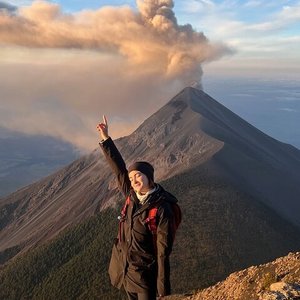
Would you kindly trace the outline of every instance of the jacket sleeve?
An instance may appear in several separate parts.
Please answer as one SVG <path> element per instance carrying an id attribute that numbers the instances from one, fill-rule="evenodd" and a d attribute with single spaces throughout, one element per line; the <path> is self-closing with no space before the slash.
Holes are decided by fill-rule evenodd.
<path id="1" fill-rule="evenodd" d="M 171 294 L 170 279 L 170 266 L 169 257 L 171 253 L 172 249 L 173 239 L 172 240 L 171 224 L 173 216 L 170 208 L 168 207 L 162 207 L 160 214 L 159 212 L 159 217 L 157 229 L 157 262 L 158 266 L 157 281 L 157 290 L 159 296 L 165 296 Z"/>
<path id="2" fill-rule="evenodd" d="M 127 171 L 125 163 L 120 153 L 114 143 L 112 139 L 109 137 L 108 139 L 103 142 L 100 142 L 99 144 L 111 168 L 115 174 L 117 178 L 119 187 L 123 194 L 126 196 L 129 194 L 131 184 L 128 175 L 128 171 Z"/>

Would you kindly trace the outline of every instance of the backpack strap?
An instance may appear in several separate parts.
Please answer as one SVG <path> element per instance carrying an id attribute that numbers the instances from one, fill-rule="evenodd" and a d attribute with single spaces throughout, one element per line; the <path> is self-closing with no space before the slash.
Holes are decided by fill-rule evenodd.
<path id="1" fill-rule="evenodd" d="M 121 243 L 122 239 L 123 225 L 127 213 L 127 209 L 130 204 L 130 195 L 126 198 L 125 203 L 121 211 L 121 215 L 119 216 L 118 217 L 119 222 L 118 239 Z"/>
<path id="2" fill-rule="evenodd" d="M 157 213 L 158 209 L 157 207 L 153 207 L 149 209 L 148 216 L 146 220 L 145 219 L 145 224 L 148 224 L 148 227 L 152 234 L 154 250 L 157 255 Z"/>
<path id="3" fill-rule="evenodd" d="M 152 234 L 153 240 L 153 244 L 156 255 L 157 253 L 157 217 L 158 207 L 151 207 L 148 212 L 148 216 L 144 223 L 147 224 L 149 229 Z M 171 232 L 172 238 L 173 243 L 174 241 L 176 232 L 181 222 L 182 214 L 181 215 L 181 210 L 178 204 L 174 202 L 171 206 L 172 211 L 173 215 L 172 220 L 170 223 Z"/>
<path id="4" fill-rule="evenodd" d="M 153 235 L 157 233 L 157 226 L 156 217 L 158 209 L 157 207 L 153 207 L 149 210 L 148 215 L 148 217 L 145 221 L 146 224 L 148 224 L 149 229 Z"/>
<path id="5" fill-rule="evenodd" d="M 118 217 L 119 221 L 120 220 L 126 216 L 128 206 L 130 205 L 130 195 L 126 198 L 125 203 L 121 211 L 121 216 Z"/>

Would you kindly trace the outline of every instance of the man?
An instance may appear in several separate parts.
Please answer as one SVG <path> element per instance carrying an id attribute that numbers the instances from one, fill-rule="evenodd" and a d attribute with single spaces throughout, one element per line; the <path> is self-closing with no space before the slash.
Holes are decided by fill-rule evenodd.
<path id="1" fill-rule="evenodd" d="M 153 167 L 150 163 L 142 161 L 133 163 L 127 170 L 124 160 L 110 137 L 108 133 L 108 125 L 106 117 L 103 115 L 103 122 L 98 124 L 97 128 L 100 134 L 100 145 L 107 160 L 110 166 L 116 175 L 118 180 L 119 187 L 126 199 L 125 204 L 121 212 L 118 237 L 114 244 L 109 269 L 109 274 L 111 279 L 111 283 L 119 289 L 123 286 L 130 300 L 155 300 L 157 293 L 160 300 L 164 296 L 170 295 L 170 272 L 169 255 L 171 254 L 175 231 L 180 221 L 181 216 L 179 207 L 176 205 L 177 199 L 171 194 L 166 191 L 158 184 L 154 180 L 154 171 Z M 174 206 L 177 207 L 177 214 L 174 213 Z M 149 214 L 153 214 L 152 218 Z"/>

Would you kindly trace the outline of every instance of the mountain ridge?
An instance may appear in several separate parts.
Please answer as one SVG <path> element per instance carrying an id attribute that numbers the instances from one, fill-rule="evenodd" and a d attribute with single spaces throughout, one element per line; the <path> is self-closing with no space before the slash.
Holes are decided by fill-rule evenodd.
<path id="1" fill-rule="evenodd" d="M 265 134 L 235 114 L 202 91 L 188 87 L 178 94 L 153 116 L 160 113 L 169 106 L 177 107 L 176 113 L 170 118 L 169 123 L 175 119 L 180 128 L 180 118 L 186 113 L 184 126 L 191 124 L 186 120 L 190 118 L 193 122 L 187 135 L 199 141 L 195 146 L 202 150 L 201 139 L 205 146 L 200 158 L 196 151 L 190 151 L 194 154 L 192 160 L 199 163 L 210 160 L 209 169 L 214 169 L 213 165 L 217 165 L 217 172 L 221 173 L 237 186 L 242 184 L 249 193 L 261 198 L 262 201 L 284 215 L 287 220 L 291 218 L 295 225 L 300 226 L 300 219 L 297 212 L 300 210 L 298 198 L 300 191 L 299 187 L 300 181 L 300 150 L 292 146 L 280 142 Z M 143 129 L 147 124 L 148 119 L 138 128 L 143 132 L 139 135 L 139 139 L 152 132 Z M 184 164 L 184 159 L 177 156 L 177 161 Z M 260 192 L 267 186 L 270 191 L 264 191 L 265 195 Z M 173 126 L 173 131 L 168 133 L 174 136 L 175 126 Z M 210 146 L 208 157 L 204 155 Z M 287 204 L 283 202 L 285 198 L 289 199 Z M 163 118 L 156 118 L 158 123 Z M 199 138 L 199 127 L 202 132 Z M 186 152 L 187 160 L 190 156 Z M 150 128 L 154 127 L 153 121 Z M 152 143 L 147 143 L 150 148 Z M 185 139 L 188 145 L 189 139 Z M 171 168 L 171 172 L 177 171 Z M 260 181 L 254 178 L 260 177 Z M 273 199 L 278 199 L 275 203 Z M 168 168 L 172 167 L 169 163 Z M 147 158 L 151 159 L 149 154 Z"/>
<path id="2" fill-rule="evenodd" d="M 269 137 L 233 113 L 204 92 L 188 86 L 175 96 L 165 105 L 141 124 L 131 135 L 115 140 L 127 163 L 131 163 L 135 160 L 147 160 L 153 164 L 156 170 L 155 177 L 157 181 L 164 180 L 182 173 L 196 166 L 206 169 L 216 177 L 225 178 L 237 188 L 241 188 L 261 201 L 287 220 L 292 221 L 296 226 L 300 226 L 298 215 L 299 207 L 297 196 L 300 192 L 300 180 L 293 175 L 299 173 L 300 151 L 287 146 Z M 0 200 L 2 210 L 0 239 L 1 243 L 0 251 L 22 244 L 26 249 L 51 238 L 68 226 L 76 224 L 109 206 L 115 206 L 117 189 L 116 182 L 99 150 L 95 149 L 92 153 L 81 158 L 59 171 L 36 183 Z M 287 201 L 281 201 L 286 195 Z M 280 159 L 273 159 L 274 155 Z"/>
<path id="3" fill-rule="evenodd" d="M 154 164 L 156 181 L 178 198 L 183 214 L 183 221 L 178 231 L 171 259 L 172 279 L 176 292 L 206 287 L 223 279 L 231 273 L 254 264 L 259 264 L 300 249 L 300 229 L 296 222 L 299 214 L 297 196 L 299 191 L 298 164 L 298 151 L 268 137 L 225 108 L 203 92 L 192 88 L 186 88 L 154 114 L 147 119 L 130 135 L 115 141 L 127 164 L 137 160 L 146 160 Z M 117 191 L 117 182 L 98 148 L 97 149 L 52 175 L 7 197 L 0 200 L 0 261 L 4 264 L 0 276 L 5 283 L 7 293 L 16 285 L 15 277 L 22 278 L 24 273 L 29 278 L 19 285 L 31 296 L 33 291 L 39 295 L 59 292 L 61 281 L 67 287 L 64 292 L 72 291 L 66 298 L 73 298 L 73 290 L 80 297 L 86 296 L 92 291 L 97 294 L 97 285 L 102 284 L 98 297 L 113 299 L 114 292 L 109 285 L 106 271 L 114 233 L 106 228 L 116 228 L 118 211 L 124 199 Z M 44 263 L 52 249 L 56 251 L 52 258 L 56 271 L 52 273 L 51 265 L 45 268 Z M 33 264 L 43 267 L 43 276 L 37 286 Z M 74 271 L 79 264 L 83 268 L 87 265 L 98 265 L 100 270 L 92 269 L 79 274 Z M 88 235 L 91 248 L 76 250 L 77 245 Z M 78 290 L 78 283 L 81 279 L 87 282 L 87 290 Z M 91 224 L 98 224 L 93 230 L 98 233 L 95 237 L 86 231 Z M 101 262 L 92 254 L 100 249 L 105 257 Z M 62 262 L 60 254 L 67 250 L 69 256 Z M 92 284 L 89 278 L 99 278 Z M 66 274 L 68 280 L 61 278 L 62 274 Z M 207 116 L 208 109 L 213 111 Z M 216 115 L 211 118 L 212 112 Z"/>

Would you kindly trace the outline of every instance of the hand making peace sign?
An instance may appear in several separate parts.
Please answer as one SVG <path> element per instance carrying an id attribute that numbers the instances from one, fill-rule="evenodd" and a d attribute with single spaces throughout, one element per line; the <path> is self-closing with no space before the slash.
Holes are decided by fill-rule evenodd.
<path id="1" fill-rule="evenodd" d="M 103 123 L 99 123 L 97 126 L 97 130 L 99 131 L 100 137 L 101 140 L 105 140 L 109 138 L 108 131 L 108 123 L 105 115 L 103 115 Z"/>

